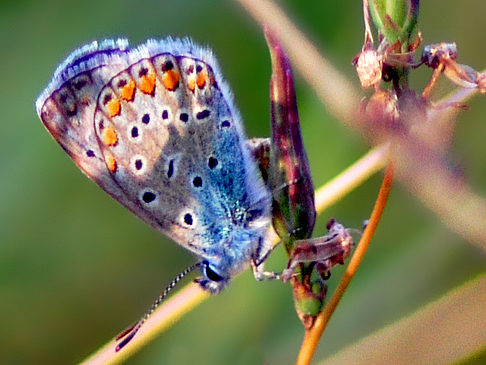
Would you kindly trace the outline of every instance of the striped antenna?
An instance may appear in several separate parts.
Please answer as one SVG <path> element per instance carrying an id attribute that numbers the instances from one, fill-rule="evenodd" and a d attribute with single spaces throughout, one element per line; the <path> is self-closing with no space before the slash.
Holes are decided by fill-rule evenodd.
<path id="1" fill-rule="evenodd" d="M 120 350 L 127 344 L 131 341 L 141 327 L 169 293 L 178 283 L 181 279 L 194 270 L 199 267 L 203 265 L 202 261 L 197 263 L 187 268 L 176 276 L 159 296 L 154 302 L 149 309 L 145 314 L 138 322 L 127 329 L 116 337 L 116 341 L 121 340 L 116 347 L 116 353 Z"/>

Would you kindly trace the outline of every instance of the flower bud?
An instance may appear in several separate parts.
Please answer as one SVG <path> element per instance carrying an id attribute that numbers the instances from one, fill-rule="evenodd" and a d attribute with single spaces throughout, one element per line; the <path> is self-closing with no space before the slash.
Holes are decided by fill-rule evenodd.
<path id="1" fill-rule="evenodd" d="M 269 186 L 272 191 L 273 201 L 273 223 L 276 231 L 286 244 L 286 249 L 290 253 L 293 240 L 308 238 L 312 233 L 314 227 L 316 215 L 314 203 L 314 190 L 307 156 L 302 139 L 292 72 L 289 62 L 278 40 L 266 29 L 266 36 L 272 59 L 272 74 L 270 82 L 271 114 L 271 125 L 272 129 Z"/>
<path id="2" fill-rule="evenodd" d="M 417 21 L 419 9 L 419 0 L 371 0 L 369 3 L 371 16 L 375 25 L 379 32 L 385 36 L 391 45 L 397 41 L 406 42 L 410 37 L 415 28 Z"/>

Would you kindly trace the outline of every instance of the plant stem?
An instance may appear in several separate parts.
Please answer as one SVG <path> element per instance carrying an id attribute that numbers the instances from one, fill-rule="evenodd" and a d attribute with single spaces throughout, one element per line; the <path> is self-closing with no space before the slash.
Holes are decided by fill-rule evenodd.
<path id="1" fill-rule="evenodd" d="M 315 196 L 315 204 L 317 213 L 320 213 L 330 206 L 334 204 L 352 191 L 358 186 L 370 177 L 385 167 L 389 161 L 388 150 L 389 152 L 389 143 L 385 143 L 375 147 L 352 165 L 317 190 Z"/>
<path id="2" fill-rule="evenodd" d="M 322 312 L 317 317 L 312 327 L 306 331 L 299 355 L 296 364 L 299 365 L 305 365 L 309 364 L 316 349 L 318 343 L 330 319 L 352 279 L 367 249 L 381 217 L 386 204 L 393 180 L 393 165 L 389 164 L 385 170 L 385 174 L 370 220 L 343 276 L 334 294 Z"/>

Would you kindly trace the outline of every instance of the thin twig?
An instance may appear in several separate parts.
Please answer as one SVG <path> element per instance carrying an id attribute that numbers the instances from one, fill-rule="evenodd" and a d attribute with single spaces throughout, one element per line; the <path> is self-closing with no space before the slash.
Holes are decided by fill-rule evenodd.
<path id="1" fill-rule="evenodd" d="M 385 143 L 374 148 L 352 165 L 331 180 L 316 191 L 315 200 L 316 212 L 321 212 L 341 199 L 370 177 L 385 167 L 389 160 L 389 144 Z"/>
<path id="2" fill-rule="evenodd" d="M 365 230 L 361 239 L 337 288 L 333 295 L 324 309 L 317 317 L 312 327 L 306 331 L 300 352 L 297 359 L 296 365 L 305 365 L 309 364 L 315 351 L 323 332 L 352 279 L 358 268 L 369 245 L 371 239 L 379 222 L 386 204 L 393 180 L 393 165 L 390 163 L 386 169 L 384 179 L 368 225 Z"/>

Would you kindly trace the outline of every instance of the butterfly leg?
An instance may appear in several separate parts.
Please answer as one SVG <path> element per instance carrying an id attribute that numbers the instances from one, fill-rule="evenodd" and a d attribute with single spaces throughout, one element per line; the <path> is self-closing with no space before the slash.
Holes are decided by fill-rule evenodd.
<path id="1" fill-rule="evenodd" d="M 258 281 L 276 280 L 280 280 L 282 278 L 281 277 L 280 273 L 273 272 L 264 270 L 264 263 L 260 263 L 262 264 L 258 265 L 252 259 L 251 264 L 255 279 Z"/>
<path id="2" fill-rule="evenodd" d="M 251 264 L 255 279 L 259 281 L 270 280 L 280 280 L 280 273 L 273 272 L 264 270 L 264 264 L 268 257 L 275 248 L 279 245 L 281 241 L 277 242 L 276 244 L 272 244 L 270 241 L 266 240 L 261 242 L 254 256 L 251 260 Z"/>

